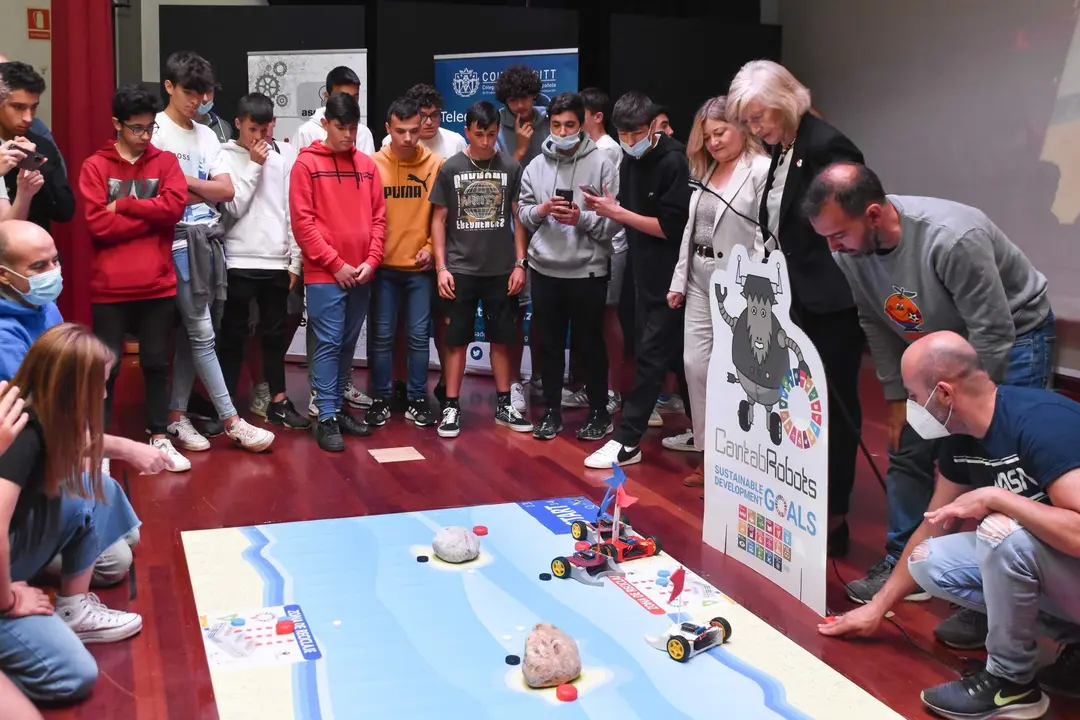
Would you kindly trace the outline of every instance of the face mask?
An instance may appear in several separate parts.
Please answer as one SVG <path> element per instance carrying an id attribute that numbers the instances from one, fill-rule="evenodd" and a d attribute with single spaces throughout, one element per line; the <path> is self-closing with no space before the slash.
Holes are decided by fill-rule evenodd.
<path id="1" fill-rule="evenodd" d="M 569 150 L 581 142 L 581 133 L 576 133 L 569 136 L 559 136 L 552 133 L 549 136 L 549 140 L 554 147 L 559 150 Z"/>
<path id="2" fill-rule="evenodd" d="M 214 106 L 214 100 L 210 100 L 205 103 L 198 106 L 197 111 L 197 115 L 207 115 L 211 110 Z"/>
<path id="3" fill-rule="evenodd" d="M 32 305 L 39 307 L 55 301 L 61 293 L 63 285 L 61 267 L 40 274 L 27 277 L 20 275 L 9 268 L 4 268 L 11 273 L 29 282 L 29 291 L 25 294 L 10 285 L 11 289 L 20 295 L 24 300 Z"/>
<path id="4" fill-rule="evenodd" d="M 951 418 L 952 408 L 949 408 L 949 414 L 944 423 L 938 421 L 925 405 L 921 406 L 912 400 L 908 399 L 906 409 L 907 422 L 918 435 L 927 441 L 946 437 L 951 434 L 946 425 Z M 933 398 L 936 389 L 928 396 L 927 406 Z"/>
<path id="5" fill-rule="evenodd" d="M 624 142 L 620 141 L 621 147 L 627 154 L 636 159 L 639 159 L 651 148 L 653 140 L 653 135 L 649 134 L 633 145 L 631 146 Z"/>

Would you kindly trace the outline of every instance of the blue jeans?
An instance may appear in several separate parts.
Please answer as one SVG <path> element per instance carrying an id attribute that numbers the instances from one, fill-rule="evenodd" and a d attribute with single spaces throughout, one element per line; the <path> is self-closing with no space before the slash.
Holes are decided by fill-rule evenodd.
<path id="1" fill-rule="evenodd" d="M 26 520 L 10 530 L 11 576 L 13 582 L 27 581 L 43 570 L 58 552 L 62 559 L 62 575 L 66 577 L 77 575 L 91 567 L 101 553 L 141 525 L 120 486 L 112 478 L 104 477 L 105 503 L 65 494 L 32 510 Z M 78 638 L 57 615 L 38 615 L 24 618 L 0 618 L 0 670 L 19 686 L 28 697 L 39 702 L 68 702 L 81 699 L 89 693 L 97 677 L 97 664 Z M 41 535 L 31 531 L 36 524 L 42 528 Z"/>
<path id="2" fill-rule="evenodd" d="M 399 311 L 403 308 L 408 341 L 407 374 L 407 393 L 409 401 L 426 397 L 428 367 L 430 355 L 431 306 L 433 293 L 433 279 L 428 272 L 412 272 L 379 268 L 376 273 L 374 285 L 373 341 L 371 363 L 374 397 L 388 400 L 392 393 L 391 383 L 393 346 L 397 328 Z"/>
<path id="3" fill-rule="evenodd" d="M 924 440 L 906 424 L 902 432 L 898 449 L 890 454 L 890 463 L 886 479 L 888 503 L 888 525 L 886 543 L 886 557 L 894 564 L 898 561 L 911 535 L 922 521 L 934 490 L 934 472 L 937 442 Z M 1052 311 L 1042 325 L 1016 338 L 1010 356 L 1002 384 L 1021 387 L 1046 388 L 1052 381 L 1054 348 L 1056 343 L 1055 320 Z"/>
<path id="4" fill-rule="evenodd" d="M 372 284 L 359 285 L 345 290 L 332 282 L 306 285 L 308 322 L 315 337 L 315 345 L 311 365 L 313 386 L 316 392 L 315 404 L 319 411 L 319 422 L 335 416 L 342 409 L 343 395 L 350 377 L 355 349 L 368 309 Z"/>
<path id="5" fill-rule="evenodd" d="M 172 386 L 169 409 L 178 412 L 186 412 L 196 376 L 201 380 L 216 410 L 219 419 L 223 421 L 237 415 L 223 376 L 215 349 L 215 328 L 220 324 L 223 302 L 211 303 L 198 307 L 194 300 L 191 289 L 188 250 L 184 248 L 173 252 L 177 283 L 176 301 L 184 331 L 176 334 Z"/>

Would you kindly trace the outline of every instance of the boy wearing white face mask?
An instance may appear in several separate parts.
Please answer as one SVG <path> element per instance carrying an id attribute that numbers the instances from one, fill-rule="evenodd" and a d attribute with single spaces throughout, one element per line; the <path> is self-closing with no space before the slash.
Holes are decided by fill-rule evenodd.
<path id="1" fill-rule="evenodd" d="M 1054 342 L 1054 322 L 1045 278 L 985 214 L 969 206 L 932 198 L 886 195 L 878 177 L 862 164 L 840 163 L 824 169 L 809 186 L 803 210 L 817 232 L 827 239 L 837 263 L 848 279 L 890 408 L 890 466 L 886 481 L 889 499 L 889 517 L 885 559 L 872 569 L 868 577 L 848 584 L 848 596 L 856 602 L 869 602 L 888 579 L 913 531 L 920 524 L 934 489 L 934 439 L 941 436 L 941 428 L 924 428 L 923 439 L 913 429 L 912 417 L 925 417 L 917 408 L 908 416 L 899 362 L 909 343 L 931 332 L 949 330 L 969 339 L 991 378 L 999 384 L 1041 388 L 1049 384 Z M 963 649 L 981 648 L 987 635 L 985 616 L 963 610 L 937 627 L 935 634 L 944 644 Z M 908 599 L 925 600 L 928 594 L 919 592 Z"/>

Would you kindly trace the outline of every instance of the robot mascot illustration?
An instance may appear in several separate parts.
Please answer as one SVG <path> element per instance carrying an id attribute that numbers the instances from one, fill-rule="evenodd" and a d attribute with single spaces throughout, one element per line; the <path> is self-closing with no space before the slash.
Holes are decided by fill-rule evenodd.
<path id="1" fill-rule="evenodd" d="M 732 361 L 737 373 L 727 373 L 727 382 L 743 386 L 747 399 L 739 403 L 739 422 L 743 431 L 749 431 L 753 423 L 755 404 L 764 405 L 768 414 L 770 440 L 778 447 L 782 440 L 782 423 L 780 415 L 774 409 L 781 397 L 781 385 L 790 368 L 788 350 L 794 353 L 798 361 L 798 370 L 810 376 L 810 370 L 797 343 L 784 330 L 774 311 L 777 304 L 776 296 L 783 293 L 780 270 L 777 264 L 777 282 L 762 276 L 742 274 L 740 256 L 736 271 L 736 283 L 742 287 L 742 295 L 746 300 L 746 307 L 738 318 L 731 317 L 724 305 L 728 291 L 717 282 L 714 287 L 721 317 L 732 330 Z"/>

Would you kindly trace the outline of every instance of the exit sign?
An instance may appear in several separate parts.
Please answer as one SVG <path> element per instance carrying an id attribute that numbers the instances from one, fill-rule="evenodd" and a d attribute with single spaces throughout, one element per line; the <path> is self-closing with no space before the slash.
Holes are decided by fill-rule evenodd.
<path id="1" fill-rule="evenodd" d="M 44 8 L 27 8 L 27 19 L 28 35 L 29 39 L 44 40 L 51 40 L 51 14 L 50 9 Z"/>

